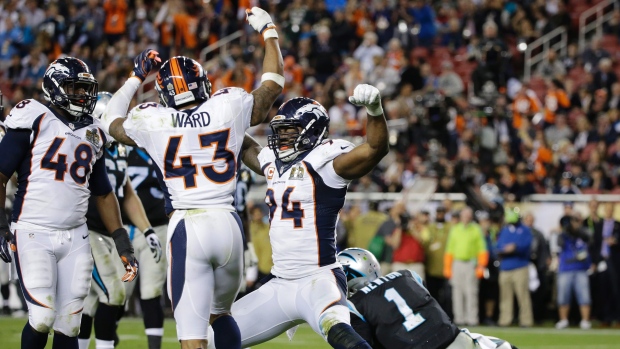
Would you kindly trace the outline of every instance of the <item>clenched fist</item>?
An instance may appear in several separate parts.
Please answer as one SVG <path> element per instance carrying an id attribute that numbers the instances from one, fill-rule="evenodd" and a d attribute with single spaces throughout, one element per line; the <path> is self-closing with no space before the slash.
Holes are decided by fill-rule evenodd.
<path id="1" fill-rule="evenodd" d="M 373 116 L 378 116 L 383 114 L 383 109 L 381 103 L 381 98 L 379 90 L 375 87 L 371 85 L 365 84 L 360 84 L 354 89 L 353 96 L 349 96 L 349 102 L 357 106 L 362 106 L 366 107 L 368 115 Z"/>

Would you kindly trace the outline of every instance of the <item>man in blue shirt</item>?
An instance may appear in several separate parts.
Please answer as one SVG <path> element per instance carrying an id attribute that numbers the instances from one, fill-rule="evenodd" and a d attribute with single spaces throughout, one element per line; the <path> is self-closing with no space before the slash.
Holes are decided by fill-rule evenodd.
<path id="1" fill-rule="evenodd" d="M 588 245 L 590 237 L 587 229 L 582 227 L 582 222 L 581 217 L 577 214 L 573 214 L 571 218 L 569 225 L 563 228 L 562 232 L 558 238 L 557 244 L 559 249 L 559 267 L 557 279 L 557 298 L 559 309 L 559 316 L 560 320 L 556 325 L 556 329 L 562 329 L 569 326 L 568 317 L 571 301 L 571 293 L 574 293 L 580 308 L 581 318 L 580 327 L 583 329 L 591 329 L 590 316 L 590 309 L 591 301 L 588 270 L 591 265 L 591 259 L 588 250 Z"/>
<path id="2" fill-rule="evenodd" d="M 513 320 L 513 299 L 516 295 L 519 308 L 519 324 L 523 327 L 529 327 L 533 325 L 533 318 L 531 300 L 529 290 L 529 265 L 532 236 L 531 229 L 522 224 L 519 217 L 518 208 L 505 210 L 505 221 L 506 223 L 500 232 L 495 248 L 496 253 L 500 261 L 499 287 L 500 289 L 500 311 L 499 326 L 510 326 Z"/>

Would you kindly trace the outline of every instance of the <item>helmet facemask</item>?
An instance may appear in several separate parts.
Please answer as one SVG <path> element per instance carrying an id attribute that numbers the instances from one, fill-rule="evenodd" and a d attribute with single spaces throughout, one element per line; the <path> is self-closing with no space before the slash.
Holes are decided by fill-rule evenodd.
<path id="1" fill-rule="evenodd" d="M 95 107 L 97 100 L 98 85 L 97 82 L 79 79 L 66 79 L 61 82 L 60 90 L 65 94 L 67 101 L 61 104 L 56 104 L 60 107 L 64 109 L 73 116 L 78 117 L 87 114 L 91 114 Z"/>
<path id="2" fill-rule="evenodd" d="M 323 140 L 326 135 L 326 129 L 313 128 L 312 126 L 315 122 L 315 120 L 310 121 L 304 129 L 299 122 L 285 119 L 283 120 L 275 120 L 271 122 L 271 126 L 273 133 L 268 139 L 268 147 L 274 151 L 276 158 L 283 162 L 290 162 L 294 160 L 302 153 L 312 149 Z"/>

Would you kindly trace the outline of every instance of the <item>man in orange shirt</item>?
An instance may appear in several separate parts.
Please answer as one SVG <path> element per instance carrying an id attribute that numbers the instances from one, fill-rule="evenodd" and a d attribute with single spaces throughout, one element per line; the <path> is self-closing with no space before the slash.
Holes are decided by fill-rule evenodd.
<path id="1" fill-rule="evenodd" d="M 104 33 L 110 45 L 112 45 L 118 41 L 126 31 L 126 14 L 128 6 L 125 0 L 105 0 L 103 6 L 106 16 L 104 28 Z"/>
<path id="2" fill-rule="evenodd" d="M 236 61 L 235 66 L 230 70 L 225 73 L 221 80 L 222 84 L 226 87 L 238 87 L 242 88 L 248 92 L 248 93 L 252 91 L 254 83 L 254 76 L 252 71 L 245 63 L 240 56 Z"/>

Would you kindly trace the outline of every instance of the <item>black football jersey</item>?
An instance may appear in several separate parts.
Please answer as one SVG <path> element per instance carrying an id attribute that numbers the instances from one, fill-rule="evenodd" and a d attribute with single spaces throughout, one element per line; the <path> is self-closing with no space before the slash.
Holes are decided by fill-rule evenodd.
<path id="1" fill-rule="evenodd" d="M 407 270 L 401 270 L 386 275 L 374 281 L 354 294 L 349 300 L 352 314 L 351 318 L 354 329 L 368 341 L 374 349 L 444 349 L 452 343 L 460 331 L 422 284 L 418 276 Z"/>
<path id="2" fill-rule="evenodd" d="M 120 206 L 122 208 L 125 196 L 124 187 L 127 182 L 127 158 L 130 147 L 125 146 L 114 142 L 109 148 L 105 148 L 104 153 L 106 168 L 110 183 L 117 198 Z M 87 226 L 89 230 L 104 234 L 108 234 L 104 224 L 97 210 L 95 197 L 91 196 L 89 200 L 89 205 L 87 213 Z M 127 221 L 124 217 L 123 222 Z"/>
<path id="3" fill-rule="evenodd" d="M 158 178 L 159 169 L 146 152 L 139 148 L 133 147 L 129 153 L 128 158 L 128 175 L 134 189 L 141 200 L 150 223 L 153 227 L 168 224 L 168 218 L 165 212 L 165 204 L 164 193 L 161 188 Z"/>

